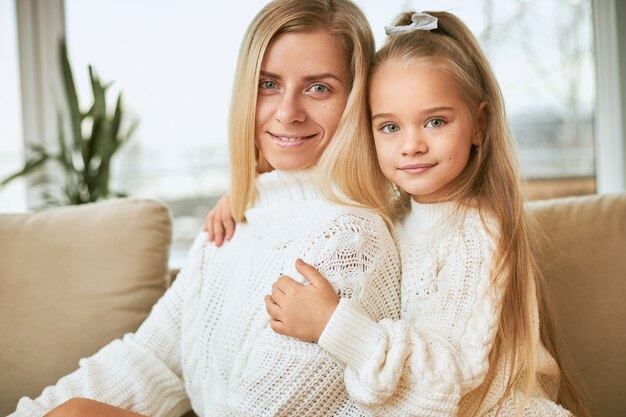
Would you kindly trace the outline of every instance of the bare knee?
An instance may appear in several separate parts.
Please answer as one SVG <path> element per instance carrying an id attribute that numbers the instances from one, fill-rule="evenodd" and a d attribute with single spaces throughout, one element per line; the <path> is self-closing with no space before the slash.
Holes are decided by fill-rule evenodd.
<path id="1" fill-rule="evenodd" d="M 89 415 L 90 409 L 96 401 L 83 398 L 74 398 L 65 402 L 53 409 L 43 417 L 76 417 Z"/>
<path id="2" fill-rule="evenodd" d="M 93 400 L 84 398 L 74 398 L 65 402 L 52 410 L 43 417 L 128 417 L 135 417 L 141 415 L 116 407 Z"/>

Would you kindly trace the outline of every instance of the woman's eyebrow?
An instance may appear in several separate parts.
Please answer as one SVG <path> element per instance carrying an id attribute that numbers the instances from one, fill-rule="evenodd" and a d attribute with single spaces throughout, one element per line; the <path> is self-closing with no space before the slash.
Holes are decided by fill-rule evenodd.
<path id="1" fill-rule="evenodd" d="M 262 70 L 260 70 L 259 75 L 263 77 L 273 78 L 277 79 L 281 79 L 281 76 L 277 74 Z"/>
<path id="2" fill-rule="evenodd" d="M 338 76 L 332 73 L 326 72 L 328 73 L 324 73 L 306 76 L 304 78 L 305 81 L 311 81 L 328 78 L 332 78 L 335 79 L 340 82 L 342 81 Z"/>
<path id="3" fill-rule="evenodd" d="M 339 77 L 333 73 L 329 72 L 324 73 L 308 75 L 302 78 L 304 81 L 308 82 L 327 78 L 331 78 L 336 80 L 340 82 L 342 81 Z M 267 71 L 261 70 L 259 74 L 263 77 L 278 79 L 282 79 L 281 75 Z"/>

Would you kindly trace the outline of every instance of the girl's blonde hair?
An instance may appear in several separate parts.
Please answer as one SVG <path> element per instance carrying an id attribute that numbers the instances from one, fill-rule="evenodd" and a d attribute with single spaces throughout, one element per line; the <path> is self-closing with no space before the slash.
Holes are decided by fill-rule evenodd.
<path id="1" fill-rule="evenodd" d="M 233 215 L 236 221 L 245 221 L 245 209 L 253 204 L 256 198 L 255 176 L 268 167 L 255 145 L 255 119 L 258 83 L 262 60 L 268 44 L 282 34 L 323 30 L 336 37 L 344 48 L 349 74 L 350 91 L 346 106 L 335 134 L 318 162 L 321 190 L 329 200 L 370 208 L 385 216 L 390 205 L 387 182 L 378 167 L 367 116 L 366 101 L 367 78 L 375 50 L 374 41 L 370 26 L 361 10 L 351 0 L 274 0 L 266 5 L 257 15 L 249 26 L 240 49 L 230 111 L 229 132 L 231 163 L 231 199 Z M 351 200 L 356 203 L 348 203 L 346 199 Z"/>
<path id="2" fill-rule="evenodd" d="M 499 404 L 499 411 L 506 397 L 521 383 L 526 400 L 537 386 L 537 347 L 539 343 L 534 330 L 535 306 L 538 305 L 541 325 L 540 338 L 562 369 L 559 401 L 579 417 L 588 415 L 588 411 L 563 362 L 561 349 L 557 343 L 553 320 L 545 306 L 539 271 L 530 238 L 536 231 L 534 221 L 525 210 L 521 179 L 516 160 L 516 147 L 507 124 L 504 103 L 498 83 L 476 39 L 461 20 L 448 12 L 425 12 L 438 18 L 438 28 L 431 31 L 419 30 L 390 36 L 384 46 L 376 55 L 373 72 L 390 61 L 417 61 L 434 65 L 452 77 L 468 108 L 473 113 L 476 129 L 482 132 L 482 140 L 478 148 L 473 147 L 467 166 L 454 183 L 451 199 L 467 202 L 466 206 L 477 205 L 482 217 L 496 217 L 500 227 L 494 272 L 492 278 L 507 276 L 500 322 L 494 346 L 490 355 L 491 368 L 502 362 L 506 364 L 506 385 Z M 408 208 L 409 195 L 400 190 L 397 205 L 400 214 Z M 412 11 L 399 16 L 393 24 L 402 26 L 411 24 Z M 486 394 L 494 381 L 492 370 L 482 386 Z"/>

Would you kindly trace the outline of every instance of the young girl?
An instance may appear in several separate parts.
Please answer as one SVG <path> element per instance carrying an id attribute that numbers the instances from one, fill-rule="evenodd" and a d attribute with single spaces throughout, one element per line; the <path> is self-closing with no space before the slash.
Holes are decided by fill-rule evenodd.
<path id="1" fill-rule="evenodd" d="M 367 141 L 369 131 L 365 106 L 366 82 L 374 48 L 372 33 L 362 12 L 350 0 L 276 0 L 267 4 L 251 23 L 243 42 L 235 78 L 230 125 L 233 206 L 239 234 L 221 249 L 207 244 L 205 234 L 198 235 L 182 272 L 137 331 L 111 343 L 91 357 L 81 361 L 79 369 L 48 388 L 36 399 L 22 398 L 13 416 L 59 416 L 152 416 L 177 417 L 192 408 L 198 416 L 364 416 L 368 414 L 350 399 L 343 383 L 344 366 L 318 346 L 276 334 L 272 331 L 262 298 L 282 273 L 295 274 L 293 261 L 301 256 L 327 276 L 339 291 L 374 318 L 399 317 L 399 260 L 396 247 L 381 215 L 388 200 L 381 175 L 375 168 L 374 146 Z M 341 194 L 332 202 L 321 192 Z M 316 173 L 318 164 L 325 174 Z"/>
<path id="2" fill-rule="evenodd" d="M 560 358 L 550 330 L 550 319 L 541 302 L 539 274 L 531 248 L 531 223 L 523 208 L 520 180 L 514 160 L 513 142 L 507 127 L 504 106 L 498 84 L 473 35 L 459 19 L 447 12 L 404 14 L 387 31 L 389 40 L 377 54 L 370 80 L 370 103 L 372 130 L 381 171 L 399 189 L 397 238 L 402 260 L 402 303 L 401 320 L 375 320 L 350 300 L 337 296 L 322 275 L 308 264 L 298 260 L 296 268 L 312 285 L 301 285 L 285 275 L 278 279 L 265 303 L 275 332 L 315 342 L 346 365 L 345 384 L 351 397 L 377 415 L 446 416 L 567 416 L 571 413 L 555 403 L 557 399 L 580 417 L 588 413 L 569 377 L 560 373 Z"/>

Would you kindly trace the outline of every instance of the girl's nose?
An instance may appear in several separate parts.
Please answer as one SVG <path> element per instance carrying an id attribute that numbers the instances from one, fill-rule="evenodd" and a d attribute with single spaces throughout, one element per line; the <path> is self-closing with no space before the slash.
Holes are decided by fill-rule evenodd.
<path id="1" fill-rule="evenodd" d="M 410 130 L 406 132 L 406 133 L 402 143 L 402 154 L 406 156 L 411 156 L 416 154 L 423 153 L 427 152 L 428 148 L 427 144 L 424 137 L 419 131 L 414 130 Z"/>
<path id="2" fill-rule="evenodd" d="M 281 97 L 280 101 L 278 104 L 275 115 L 276 119 L 281 123 L 286 124 L 298 122 L 303 122 L 305 119 L 305 112 L 300 99 L 296 94 L 292 94 L 285 92 Z"/>

